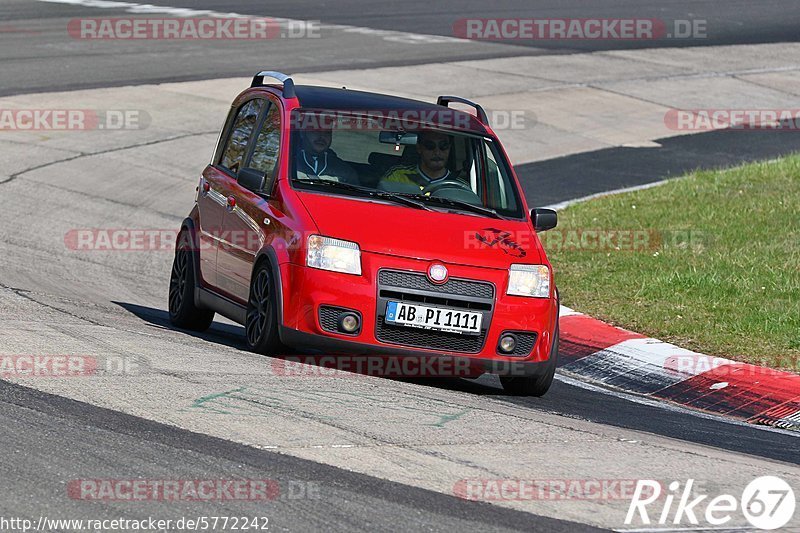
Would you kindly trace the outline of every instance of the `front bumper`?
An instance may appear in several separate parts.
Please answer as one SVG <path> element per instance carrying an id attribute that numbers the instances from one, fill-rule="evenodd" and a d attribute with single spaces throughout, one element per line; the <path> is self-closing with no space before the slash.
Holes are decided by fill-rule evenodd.
<path id="1" fill-rule="evenodd" d="M 396 346 L 374 345 L 337 337 L 326 333 L 322 335 L 304 332 L 286 327 L 280 327 L 279 333 L 281 341 L 285 344 L 310 353 L 286 356 L 286 360 L 353 371 L 386 377 L 476 377 L 484 372 L 505 376 L 540 376 L 549 370 L 549 361 L 531 361 L 518 358 L 484 358 L 479 356 L 404 348 Z M 330 361 L 328 356 L 348 354 L 344 365 L 339 361 Z M 398 358 L 415 360 L 411 365 L 399 364 L 393 360 Z"/>
<path id="2" fill-rule="evenodd" d="M 382 320 L 386 300 L 384 288 L 385 276 L 379 284 L 379 271 L 387 271 L 425 273 L 430 262 L 362 252 L 362 276 L 357 276 L 320 270 L 289 263 L 282 265 L 283 319 L 281 338 L 286 345 L 330 353 L 344 353 L 466 358 L 493 373 L 504 374 L 538 374 L 549 360 L 558 313 L 558 304 L 555 298 L 541 299 L 505 295 L 508 274 L 506 270 L 447 264 L 451 280 L 466 280 L 491 284 L 493 292 L 487 301 L 485 294 L 476 295 L 477 306 L 483 305 L 485 330 L 480 341 L 466 348 L 463 343 L 454 343 L 455 349 L 449 349 L 441 344 L 434 346 L 408 345 L 390 338 L 388 343 Z M 320 322 L 319 306 L 335 306 L 357 311 L 362 316 L 362 326 L 357 336 L 326 331 Z M 501 334 L 508 331 L 536 333 L 536 338 L 530 353 L 524 356 L 510 356 L 499 353 L 497 348 Z M 470 300 L 470 296 L 460 295 L 461 300 Z M 485 308 L 488 300 L 491 309 Z"/>

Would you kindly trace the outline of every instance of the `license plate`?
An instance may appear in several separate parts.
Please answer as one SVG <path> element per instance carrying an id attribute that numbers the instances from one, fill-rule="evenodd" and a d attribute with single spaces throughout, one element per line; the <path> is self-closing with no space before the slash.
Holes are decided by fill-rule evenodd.
<path id="1" fill-rule="evenodd" d="M 482 313 L 466 311 L 459 311 L 443 308 L 439 308 L 393 301 L 389 301 L 387 305 L 385 319 L 387 323 L 419 328 L 466 334 L 479 334 L 481 330 Z"/>

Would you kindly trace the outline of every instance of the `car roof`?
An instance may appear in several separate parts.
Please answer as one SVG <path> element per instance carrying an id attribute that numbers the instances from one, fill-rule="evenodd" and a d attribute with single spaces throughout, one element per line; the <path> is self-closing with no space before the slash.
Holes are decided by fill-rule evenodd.
<path id="1" fill-rule="evenodd" d="M 439 115 L 446 110 L 451 115 L 447 117 L 447 124 L 469 125 L 465 128 L 452 128 L 487 134 L 488 132 L 482 123 L 473 115 L 462 111 L 423 101 L 377 93 L 338 88 L 325 87 L 306 85 L 295 85 L 294 90 L 302 108 L 331 110 L 358 111 L 362 113 L 380 112 L 385 113 L 410 111 L 415 112 L 420 112 L 420 117 L 431 116 L 431 112 Z M 446 123 L 441 126 L 447 127 Z"/>

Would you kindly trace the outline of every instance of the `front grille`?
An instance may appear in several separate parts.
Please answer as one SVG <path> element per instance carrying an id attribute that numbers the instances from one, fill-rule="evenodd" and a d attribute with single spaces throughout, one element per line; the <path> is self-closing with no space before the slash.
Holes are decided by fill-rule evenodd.
<path id="1" fill-rule="evenodd" d="M 478 302 L 466 300 L 462 298 L 448 298 L 444 295 L 415 294 L 393 290 L 380 290 L 380 297 L 392 300 L 412 302 L 420 304 L 430 304 L 440 307 L 466 309 L 474 311 L 490 311 L 492 308 L 492 304 L 488 302 Z"/>
<path id="2" fill-rule="evenodd" d="M 381 342 L 445 351 L 467 353 L 477 353 L 483 348 L 493 312 L 494 302 L 494 287 L 491 283 L 460 279 L 451 279 L 445 284 L 437 285 L 429 281 L 424 273 L 389 270 L 380 270 L 378 277 L 378 295 L 376 325 L 376 338 Z M 449 308 L 466 309 L 483 314 L 481 331 L 479 335 L 468 335 L 417 328 L 385 323 L 385 310 L 388 301 L 403 301 Z"/>
<path id="3" fill-rule="evenodd" d="M 426 275 L 421 273 L 405 272 L 389 270 L 380 270 L 378 280 L 380 285 L 417 290 L 435 293 L 489 299 L 494 298 L 494 287 L 490 283 L 457 279 L 450 279 L 445 284 L 437 285 L 428 280 Z"/>
<path id="4" fill-rule="evenodd" d="M 483 346 L 485 337 L 485 330 L 479 335 L 465 335 L 454 333 L 427 330 L 402 326 L 398 326 L 385 324 L 383 316 L 379 316 L 377 322 L 377 338 L 382 342 L 447 351 L 470 353 L 478 353 Z"/>

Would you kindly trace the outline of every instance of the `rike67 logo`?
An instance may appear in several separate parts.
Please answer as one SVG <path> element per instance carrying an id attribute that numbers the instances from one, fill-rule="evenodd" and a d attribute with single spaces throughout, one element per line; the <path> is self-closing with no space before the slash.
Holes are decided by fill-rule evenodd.
<path id="1" fill-rule="evenodd" d="M 761 530 L 774 530 L 784 527 L 793 517 L 796 504 L 795 495 L 789 484 L 782 479 L 774 476 L 762 476 L 750 482 L 743 491 L 740 498 L 727 494 L 719 495 L 709 500 L 709 495 L 704 494 L 694 497 L 693 489 L 694 479 L 689 479 L 681 490 L 681 482 L 675 481 L 669 484 L 667 494 L 662 494 L 662 486 L 658 481 L 648 480 L 638 480 L 624 523 L 630 525 L 638 521 L 646 525 L 651 524 L 650 512 L 656 511 L 652 519 L 660 525 L 670 523 L 675 525 L 688 523 L 698 527 L 704 519 L 704 525 L 723 526 L 731 521 L 736 513 L 741 513 L 750 525 Z M 659 512 L 649 506 L 662 500 L 663 504 Z"/>

